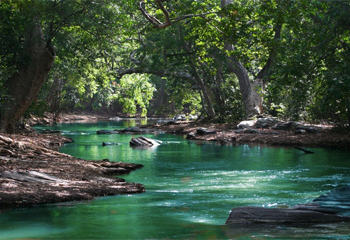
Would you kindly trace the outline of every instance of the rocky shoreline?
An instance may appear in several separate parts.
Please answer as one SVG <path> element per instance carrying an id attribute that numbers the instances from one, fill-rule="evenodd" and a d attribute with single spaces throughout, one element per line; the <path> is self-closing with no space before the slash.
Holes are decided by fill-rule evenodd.
<path id="1" fill-rule="evenodd" d="M 72 140 L 58 135 L 30 133 L 32 134 L 24 134 L 0 135 L 0 208 L 5 209 L 17 207 L 26 207 L 41 204 L 46 204 L 71 201 L 90 200 L 96 197 L 111 195 L 141 193 L 145 191 L 144 185 L 137 183 L 130 183 L 121 178 L 115 176 L 129 173 L 132 171 L 144 167 L 140 164 L 134 164 L 119 162 L 111 162 L 106 159 L 98 161 L 92 161 L 75 158 L 69 155 L 58 152 L 52 149 Z"/>
<path id="2" fill-rule="evenodd" d="M 301 147 L 312 147 L 339 149 L 350 151 L 350 133 L 347 131 L 339 131 L 327 125 L 307 125 L 309 124 L 281 129 L 274 129 L 271 127 L 256 127 L 238 128 L 238 123 L 224 124 L 207 124 L 192 122 L 171 121 L 165 124 L 159 124 L 147 126 L 141 126 L 141 128 L 150 128 L 156 131 L 162 131 L 167 133 L 187 135 L 187 139 L 203 141 L 213 141 L 219 144 L 264 144 L 274 146 Z"/>
<path id="3" fill-rule="evenodd" d="M 41 134 L 31 131 L 15 134 L 0 134 L 0 208 L 24 207 L 52 203 L 81 200 L 88 200 L 101 196 L 123 194 L 141 193 L 145 191 L 143 184 L 125 182 L 124 179 L 114 176 L 126 174 L 143 166 L 139 164 L 129 164 L 121 162 L 111 162 L 107 159 L 96 161 L 92 161 L 75 158 L 69 155 L 57 152 L 56 149 L 63 144 L 68 143 L 73 140 L 56 134 Z M 171 121 L 166 123 L 136 127 L 142 131 L 151 131 L 185 135 L 190 139 L 198 141 L 214 141 L 218 144 L 262 144 L 278 146 L 302 147 L 318 147 L 350 150 L 350 134 L 346 132 L 337 132 L 326 126 L 317 127 L 317 131 L 303 131 L 297 132 L 293 129 L 275 130 L 267 127 L 239 129 L 236 124 L 208 124 L 180 121 Z M 73 114 L 62 117 L 63 122 L 82 121 L 90 122 L 100 119 L 96 116 Z M 108 119 L 107 115 L 102 118 Z"/>

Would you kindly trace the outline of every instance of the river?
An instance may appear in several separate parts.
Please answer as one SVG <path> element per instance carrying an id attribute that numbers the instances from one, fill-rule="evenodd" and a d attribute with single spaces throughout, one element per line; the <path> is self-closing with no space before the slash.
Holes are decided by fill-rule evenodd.
<path id="1" fill-rule="evenodd" d="M 231 208 L 241 206 L 285 207 L 308 202 L 334 188 L 350 184 L 350 152 L 317 148 L 311 149 L 316 154 L 306 154 L 293 148 L 272 147 L 261 145 L 243 145 L 223 146 L 213 143 L 189 141 L 182 136 L 159 133 L 154 135 L 149 133 L 143 136 L 160 140 L 165 143 L 155 148 L 145 149 L 136 149 L 129 146 L 130 138 L 140 135 L 115 134 L 111 135 L 96 135 L 98 129 L 120 129 L 141 123 L 134 121 L 108 121 L 110 122 L 61 124 L 50 127 L 37 127 L 61 131 L 63 135 L 73 138 L 75 142 L 61 147 L 60 151 L 80 158 L 97 160 L 107 158 L 111 161 L 120 161 L 143 164 L 145 167 L 122 177 L 129 181 L 143 183 L 147 192 L 140 194 L 103 197 L 91 201 L 73 202 L 17 209 L 0 213 L 0 239 L 282 239 L 350 239 L 350 225 L 344 223 L 307 226 L 265 226 L 232 228 L 224 225 Z M 114 142 L 118 145 L 102 146 L 102 142 Z"/>

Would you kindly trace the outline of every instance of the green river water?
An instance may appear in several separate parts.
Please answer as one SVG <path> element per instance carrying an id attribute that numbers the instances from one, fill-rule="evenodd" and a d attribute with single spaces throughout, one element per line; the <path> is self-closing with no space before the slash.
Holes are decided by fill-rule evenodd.
<path id="1" fill-rule="evenodd" d="M 130 139 L 140 135 L 96 135 L 98 129 L 119 129 L 138 124 L 134 121 L 113 121 L 90 124 L 84 123 L 64 124 L 48 127 L 53 130 L 61 130 L 63 135 L 73 138 L 75 142 L 63 146 L 60 151 L 80 158 L 97 160 L 107 158 L 111 161 L 142 163 L 145 167 L 123 176 L 128 181 L 143 183 L 147 191 L 141 194 L 97 198 L 93 201 L 73 202 L 4 211 L 0 213 L 0 239 L 350 239 L 350 223 L 327 224 L 308 226 L 267 226 L 263 225 L 231 227 L 224 225 L 232 207 L 245 206 L 280 207 L 306 203 L 336 187 L 350 184 L 350 152 L 313 148 L 314 154 L 306 154 L 293 148 L 279 148 L 260 145 L 243 145 L 223 146 L 212 143 L 189 141 L 182 136 L 166 134 L 147 134 L 143 136 L 164 141 L 163 145 L 148 149 L 134 149 L 129 146 Z M 103 147 L 101 142 L 114 142 L 120 144 Z"/>

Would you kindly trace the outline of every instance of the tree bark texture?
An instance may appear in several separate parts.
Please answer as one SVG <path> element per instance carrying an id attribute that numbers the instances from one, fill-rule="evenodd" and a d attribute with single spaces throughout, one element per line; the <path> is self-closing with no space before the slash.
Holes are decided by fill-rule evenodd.
<path id="1" fill-rule="evenodd" d="M 6 106 L 5 110 L 1 112 L 0 123 L 0 131 L 3 132 L 13 133 L 15 125 L 37 96 L 51 69 L 51 67 L 54 61 L 55 53 L 54 48 L 45 44 L 44 37 L 41 27 L 37 20 L 34 20 L 32 27 L 25 33 L 25 41 L 24 52 L 28 57 L 28 61 L 18 67 L 17 72 L 10 78 L 6 81 L 5 86 L 10 97 L 10 99 Z"/>
<path id="2" fill-rule="evenodd" d="M 263 100 L 261 93 L 259 93 L 263 87 L 263 83 L 261 79 L 255 79 L 254 83 L 250 81 L 248 73 L 246 69 L 238 59 L 234 56 L 227 56 L 228 64 L 228 69 L 234 73 L 237 77 L 239 81 L 240 92 L 241 92 L 245 109 L 245 114 L 247 118 L 251 117 L 255 115 L 260 114 L 263 112 L 262 104 Z M 225 49 L 230 51 L 234 51 L 234 47 L 230 44 L 225 44 Z"/>
<path id="3" fill-rule="evenodd" d="M 245 107 L 245 112 L 246 118 L 248 118 L 258 114 L 261 114 L 263 110 L 262 105 L 263 99 L 261 94 L 259 94 L 259 89 L 262 89 L 262 81 L 258 78 L 252 85 L 250 81 L 248 73 L 246 69 L 238 59 L 234 56 L 227 56 L 228 67 L 230 71 L 232 71 L 237 77 L 239 81 L 240 90 L 243 98 L 243 102 Z M 232 0 L 221 0 L 221 7 L 224 8 L 231 4 L 232 4 Z M 234 51 L 234 46 L 226 41 L 225 46 L 225 50 L 230 51 Z"/>

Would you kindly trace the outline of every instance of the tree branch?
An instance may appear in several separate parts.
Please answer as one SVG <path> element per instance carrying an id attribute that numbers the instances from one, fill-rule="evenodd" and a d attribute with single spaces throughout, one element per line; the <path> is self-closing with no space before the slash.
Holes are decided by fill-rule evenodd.
<path id="1" fill-rule="evenodd" d="M 170 19 L 169 13 L 164 6 L 161 0 L 154 0 L 164 15 L 165 19 L 165 22 L 163 23 L 155 17 L 150 15 L 143 6 L 146 4 L 143 0 L 139 2 L 139 8 L 141 12 L 145 17 L 147 20 L 153 24 L 154 28 L 157 28 L 162 29 L 172 25 L 172 23 L 181 21 L 185 19 L 196 17 L 203 17 L 207 15 L 216 13 L 218 12 L 208 12 L 200 14 L 194 14 L 184 15 L 174 19 Z"/>
<path id="2" fill-rule="evenodd" d="M 147 12 L 143 6 L 145 3 L 144 1 L 140 1 L 139 6 L 139 8 L 141 12 L 145 17 L 146 19 L 152 23 L 155 28 L 159 28 L 160 29 L 165 28 L 171 25 L 172 23 L 169 16 L 169 12 L 166 10 L 164 6 L 160 0 L 155 0 L 158 6 L 163 13 L 164 15 L 166 20 L 165 23 L 163 23 L 156 18 L 152 16 Z"/>
<path id="3" fill-rule="evenodd" d="M 262 69 L 257 75 L 258 80 L 259 79 L 262 79 L 265 84 L 265 79 L 264 79 L 268 73 L 274 61 L 274 58 L 276 54 L 276 49 L 271 49 L 269 57 L 265 65 Z M 274 41 L 279 40 L 281 36 L 282 24 L 281 25 L 280 23 L 275 26 L 275 32 Z"/>

